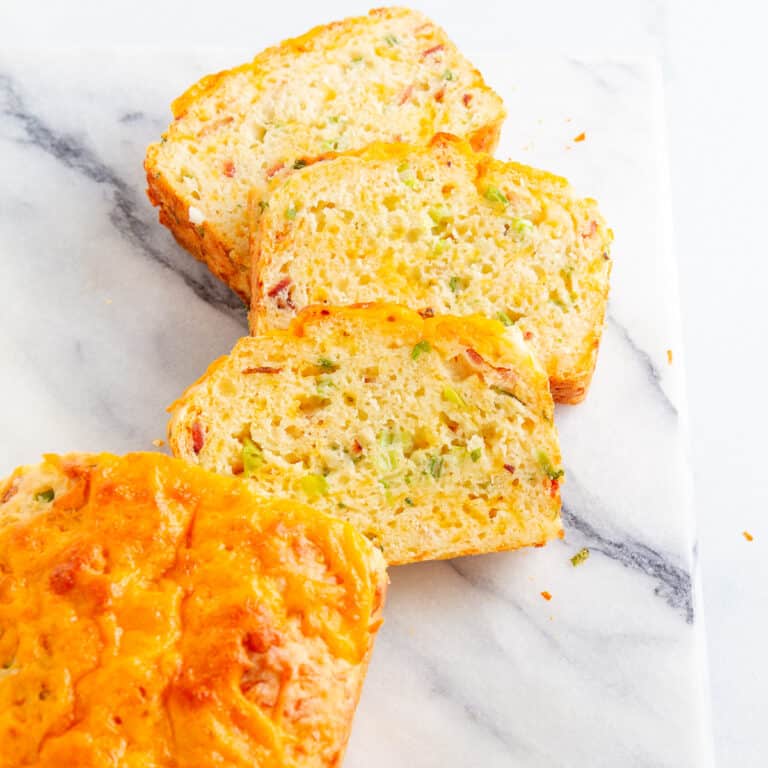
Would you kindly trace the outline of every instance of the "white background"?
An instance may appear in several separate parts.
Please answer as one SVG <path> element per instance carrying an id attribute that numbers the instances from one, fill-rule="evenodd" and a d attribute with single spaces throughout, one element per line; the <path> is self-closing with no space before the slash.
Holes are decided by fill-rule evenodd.
<path id="1" fill-rule="evenodd" d="M 674 215 L 679 266 L 689 400 L 691 442 L 718 764 L 723 768 L 768 766 L 765 692 L 768 688 L 768 558 L 768 453 L 765 447 L 768 411 L 759 407 L 762 382 L 768 378 L 766 359 L 768 252 L 764 231 L 768 228 L 766 182 L 768 175 L 768 100 L 765 83 L 768 70 L 767 9 L 758 0 L 631 0 L 548 0 L 535 3 L 475 2 L 412 2 L 434 18 L 467 53 L 527 48 L 584 55 L 655 54 L 660 57 L 665 79 Z M 368 9 L 368 3 L 342 1 L 330 3 L 184 2 L 180 0 L 45 2 L 0 0 L 0 48 L 45 46 L 249 47 L 255 50 L 319 23 Z M 756 537 L 749 544 L 741 534 L 745 529 Z"/>

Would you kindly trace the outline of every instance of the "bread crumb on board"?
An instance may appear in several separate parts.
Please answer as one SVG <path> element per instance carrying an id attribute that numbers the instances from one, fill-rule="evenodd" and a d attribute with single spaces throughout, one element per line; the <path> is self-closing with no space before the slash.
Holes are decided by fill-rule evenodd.
<path id="1" fill-rule="evenodd" d="M 165 441 L 161 439 L 157 438 L 152 440 L 152 445 L 153 445 L 158 448 L 162 447 L 165 445 Z"/>
<path id="2" fill-rule="evenodd" d="M 582 564 L 589 558 L 590 554 L 590 550 L 587 548 L 583 548 L 570 558 L 571 564 L 576 567 Z"/>
<path id="3" fill-rule="evenodd" d="M 743 531 L 742 534 L 744 537 L 748 542 L 752 542 L 754 539 L 753 535 L 747 531 Z"/>
<path id="4" fill-rule="evenodd" d="M 552 595 L 547 591 L 543 591 L 540 593 L 541 597 L 547 601 L 549 601 L 552 599 Z"/>
<path id="5" fill-rule="evenodd" d="M 673 353 L 671 349 L 667 349 L 666 354 L 667 352 L 667 360 L 670 365 L 673 363 Z"/>
<path id="6" fill-rule="evenodd" d="M 586 137 L 586 136 L 585 132 L 582 132 L 576 136 L 573 140 L 576 143 L 585 141 Z"/>

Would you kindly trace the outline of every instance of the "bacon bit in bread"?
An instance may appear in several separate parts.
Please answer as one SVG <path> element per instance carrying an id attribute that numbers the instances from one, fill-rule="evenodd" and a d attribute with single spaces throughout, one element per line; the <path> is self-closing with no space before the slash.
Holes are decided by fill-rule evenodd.
<path id="1" fill-rule="evenodd" d="M 474 365 L 481 366 L 485 364 L 485 360 L 474 349 L 468 348 L 464 350 L 466 356 Z"/>
<path id="2" fill-rule="evenodd" d="M 550 497 L 555 498 L 559 490 L 559 479 L 552 479 L 551 482 L 550 493 Z"/>
<path id="3" fill-rule="evenodd" d="M 582 237 L 586 239 L 592 236 L 597 232 L 598 226 L 596 221 L 592 219 L 588 232 L 582 233 Z"/>
<path id="4" fill-rule="evenodd" d="M 515 470 L 515 466 L 508 464 L 504 464 L 503 466 L 505 470 L 511 474 L 514 474 Z"/>
<path id="5" fill-rule="evenodd" d="M 272 179 L 272 177 L 285 167 L 285 162 L 279 162 L 268 168 L 266 174 L 266 179 Z"/>
<path id="6" fill-rule="evenodd" d="M 233 116 L 228 116 L 208 123 L 197 133 L 197 137 L 200 138 L 205 136 L 227 125 L 233 121 Z"/>
<path id="7" fill-rule="evenodd" d="M 351 453 L 356 456 L 362 455 L 362 446 L 358 439 L 355 439 L 352 446 Z"/>
<path id="8" fill-rule="evenodd" d="M 224 162 L 223 171 L 226 177 L 233 178 L 235 175 L 235 166 L 232 160 Z"/>
<path id="9" fill-rule="evenodd" d="M 576 142 L 582 142 L 584 141 L 586 137 L 585 132 L 581 132 L 580 134 L 575 137 L 573 141 Z"/>
<path id="10" fill-rule="evenodd" d="M 296 308 L 290 293 L 290 287 L 292 282 L 289 277 L 285 277 L 272 287 L 267 294 L 269 298 L 275 299 L 278 308 L 283 309 L 287 308 L 294 309 Z"/>
<path id="11" fill-rule="evenodd" d="M 54 504 L 54 509 L 79 509 L 85 505 L 89 497 L 92 466 L 85 466 L 81 464 L 64 464 L 62 468 L 65 475 L 72 481 L 68 490 L 61 495 L 56 497 Z"/>
<path id="12" fill-rule="evenodd" d="M 8 486 L 0 499 L 0 503 L 5 503 L 11 499 L 18 491 L 18 478 L 17 478 Z"/>
<path id="13" fill-rule="evenodd" d="M 204 444 L 204 431 L 202 426 L 199 421 L 196 420 L 193 424 L 192 429 L 192 436 L 193 450 L 196 455 L 200 452 Z"/>
<path id="14" fill-rule="evenodd" d="M 667 349 L 667 356 L 668 364 L 672 365 L 673 359 L 673 353 L 671 349 Z"/>
<path id="15" fill-rule="evenodd" d="M 422 52 L 421 58 L 424 59 L 432 55 L 441 51 L 445 48 L 444 44 L 438 44 Z"/>
<path id="16" fill-rule="evenodd" d="M 414 84 L 409 84 L 402 92 L 398 100 L 398 105 L 402 106 L 408 101 L 409 101 L 413 93 L 414 88 Z"/>
<path id="17" fill-rule="evenodd" d="M 469 107 L 473 97 L 473 95 L 469 93 L 465 93 L 462 98 L 462 103 L 463 103 L 465 107 Z"/>
<path id="18" fill-rule="evenodd" d="M 444 98 L 445 92 L 445 87 L 443 86 L 434 94 L 434 98 L 438 103 L 442 103 Z"/>
<path id="19" fill-rule="evenodd" d="M 541 597 L 547 601 L 549 601 L 552 599 L 552 595 L 547 591 L 543 591 L 540 593 Z"/>
<path id="20" fill-rule="evenodd" d="M 533 338 L 533 333 L 530 331 L 526 331 L 524 334 L 524 338 L 526 341 L 529 340 Z"/>
<path id="21" fill-rule="evenodd" d="M 278 374 L 282 371 L 282 367 L 259 366 L 246 368 L 240 372 L 245 375 L 258 373 L 261 374 Z"/>
<path id="22" fill-rule="evenodd" d="M 268 297 L 273 298 L 278 294 L 287 288 L 291 282 L 291 278 L 285 277 L 272 287 L 268 292 Z"/>
<path id="23" fill-rule="evenodd" d="M 67 593 L 73 588 L 75 583 L 76 567 L 73 563 L 67 562 L 56 566 L 49 577 L 49 585 L 51 589 L 55 594 L 62 595 Z"/>
<path id="24" fill-rule="evenodd" d="M 754 539 L 753 535 L 747 531 L 743 531 L 743 535 L 745 539 L 749 542 L 752 542 Z"/>
<path id="25" fill-rule="evenodd" d="M 434 310 L 430 307 L 428 307 L 423 309 L 418 312 L 421 317 L 425 319 L 434 317 Z"/>

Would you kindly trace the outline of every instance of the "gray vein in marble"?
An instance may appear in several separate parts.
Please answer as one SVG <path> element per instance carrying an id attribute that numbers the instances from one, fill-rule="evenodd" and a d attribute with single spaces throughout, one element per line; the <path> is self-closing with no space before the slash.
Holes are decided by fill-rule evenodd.
<path id="1" fill-rule="evenodd" d="M 453 681 L 438 666 L 434 659 L 423 652 L 414 644 L 403 642 L 400 638 L 405 637 L 404 633 L 390 633 L 389 642 L 403 653 L 415 658 L 430 682 L 430 689 L 445 700 L 461 708 L 465 716 L 500 744 L 511 758 L 513 754 L 522 757 L 530 758 L 534 752 L 539 753 L 538 747 L 531 744 L 523 744 L 516 740 L 511 740 L 510 735 L 499 728 L 491 714 L 467 700 L 467 691 L 457 691 Z"/>
<path id="2" fill-rule="evenodd" d="M 628 568 L 641 572 L 657 582 L 654 593 L 665 600 L 670 606 L 684 615 L 687 623 L 692 624 L 694 619 L 694 611 L 691 574 L 684 569 L 671 563 L 660 553 L 642 542 L 628 538 L 623 540 L 615 540 L 601 534 L 595 527 L 564 504 L 561 514 L 565 528 L 576 532 L 584 539 L 591 552 L 598 552 Z"/>
<path id="3" fill-rule="evenodd" d="M 463 580 L 473 588 L 484 594 L 492 597 L 523 616 L 530 626 L 534 628 L 541 639 L 569 662 L 573 662 L 573 659 L 569 658 L 564 646 L 557 642 L 552 633 L 548 632 L 531 620 L 530 614 L 517 602 L 499 590 L 491 580 L 470 572 L 465 566 L 466 558 L 460 558 L 446 561 L 447 565 Z M 499 652 L 503 654 L 503 649 L 496 644 Z M 490 642 L 489 637 L 484 642 Z"/>
<path id="4" fill-rule="evenodd" d="M 620 323 L 613 314 L 609 312 L 606 319 L 606 324 L 614 330 L 631 350 L 646 371 L 649 381 L 660 396 L 666 408 L 672 415 L 677 416 L 678 412 L 677 408 L 664 389 L 661 382 L 661 374 L 648 353 L 640 347 L 630 334 L 627 328 Z"/>
<path id="5" fill-rule="evenodd" d="M 98 184 L 106 186 L 112 193 L 113 206 L 109 216 L 111 223 L 125 240 L 159 264 L 179 275 L 187 286 L 202 300 L 223 312 L 244 322 L 245 310 L 239 299 L 214 277 L 203 272 L 199 277 L 178 268 L 163 251 L 153 244 L 150 237 L 152 224 L 141 217 L 137 196 L 134 189 L 90 149 L 74 136 L 57 132 L 40 117 L 27 109 L 18 89 L 8 75 L 0 73 L 0 114 L 17 122 L 22 128 L 27 138 L 26 142 L 52 157 L 69 169 Z"/>
<path id="6" fill-rule="evenodd" d="M 610 93 L 615 93 L 617 90 L 617 86 L 610 82 L 608 79 L 598 72 L 594 62 L 589 62 L 581 59 L 567 58 L 568 63 L 573 69 L 581 71 L 585 73 L 598 85 L 600 89 Z"/>
<path id="7" fill-rule="evenodd" d="M 118 122 L 125 123 L 132 123 L 137 122 L 143 120 L 146 116 L 143 112 L 139 111 L 128 111 L 121 115 Z"/>

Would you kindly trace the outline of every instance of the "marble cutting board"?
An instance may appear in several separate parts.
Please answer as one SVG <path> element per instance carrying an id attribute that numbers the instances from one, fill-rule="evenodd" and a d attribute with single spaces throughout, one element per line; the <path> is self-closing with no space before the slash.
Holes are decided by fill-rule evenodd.
<path id="1" fill-rule="evenodd" d="M 594 384 L 585 405 L 557 409 L 567 476 L 563 496 L 566 539 L 541 549 L 392 568 L 389 600 L 345 764 L 349 768 L 643 767 L 698 768 L 712 765 L 703 648 L 696 593 L 695 532 L 685 452 L 685 419 L 675 263 L 671 242 L 660 76 L 655 61 L 625 58 L 581 60 L 546 55 L 474 55 L 473 59 L 504 98 L 510 113 L 498 153 L 567 175 L 581 192 L 597 198 L 616 235 L 610 308 Z M 170 120 L 169 102 L 200 75 L 247 59 L 248 51 L 121 51 L 0 52 L 0 361 L 0 474 L 47 451 L 148 449 L 165 433 L 165 407 L 246 329 L 245 312 L 233 296 L 175 244 L 144 197 L 143 151 Z M 584 545 L 592 556 L 576 569 L 569 558 Z"/>

